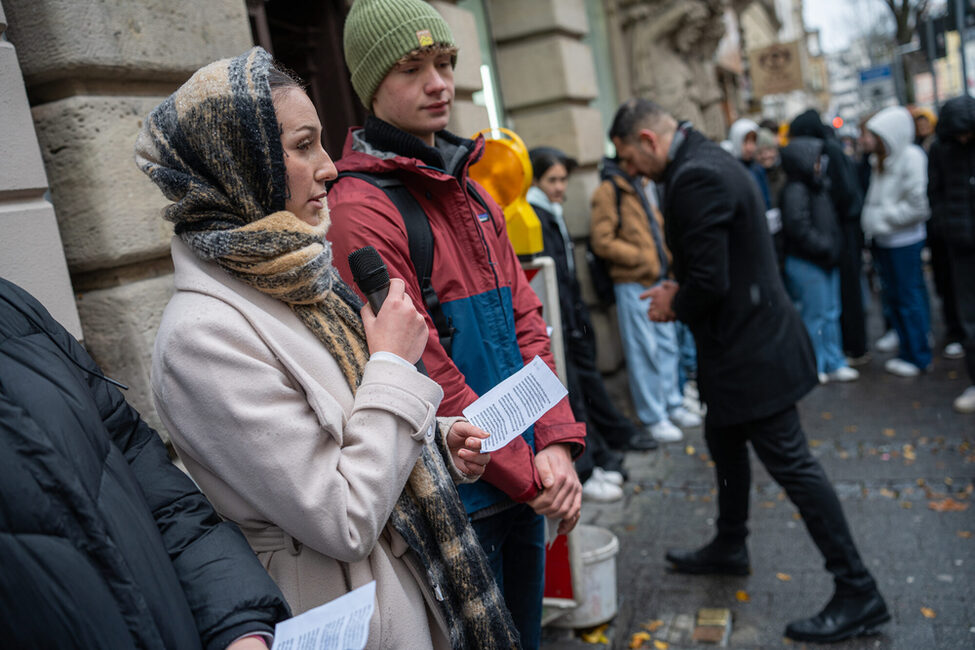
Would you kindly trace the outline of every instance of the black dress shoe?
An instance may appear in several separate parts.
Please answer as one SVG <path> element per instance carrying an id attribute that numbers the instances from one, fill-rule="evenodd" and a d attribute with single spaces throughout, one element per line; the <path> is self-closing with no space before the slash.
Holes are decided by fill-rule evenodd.
<path id="1" fill-rule="evenodd" d="M 666 552 L 666 559 L 672 563 L 674 570 L 681 573 L 702 574 L 748 575 L 750 571 L 748 552 L 744 543 L 734 544 L 727 544 L 714 541 L 697 550 L 685 550 L 671 549 Z"/>
<path id="2" fill-rule="evenodd" d="M 874 634 L 877 626 L 890 620 L 890 615 L 883 599 L 878 590 L 862 595 L 844 596 L 836 594 L 819 614 L 811 618 L 795 621 L 786 626 L 785 635 L 792 640 L 819 643 L 835 642 L 855 636 Z"/>
<path id="3" fill-rule="evenodd" d="M 631 435 L 626 441 L 624 449 L 634 451 L 645 451 L 656 450 L 659 446 L 659 444 L 648 431 L 639 431 Z"/>

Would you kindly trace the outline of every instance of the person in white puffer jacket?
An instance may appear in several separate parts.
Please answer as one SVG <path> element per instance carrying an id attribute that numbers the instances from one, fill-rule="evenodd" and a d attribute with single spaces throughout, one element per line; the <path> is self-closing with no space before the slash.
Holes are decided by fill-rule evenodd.
<path id="1" fill-rule="evenodd" d="M 881 277 L 884 296 L 890 306 L 894 328 L 900 339 L 899 357 L 888 360 L 884 366 L 887 371 L 903 377 L 916 376 L 930 365 L 932 357 L 928 335 L 930 328 L 929 303 L 922 270 L 921 253 L 926 237 L 925 223 L 931 213 L 926 193 L 927 179 L 927 158 L 923 150 L 914 144 L 914 122 L 907 108 L 896 106 L 883 109 L 867 122 L 866 128 L 876 140 L 875 153 L 871 156 L 872 176 L 861 218 L 865 238 L 872 243 L 872 251 Z"/>

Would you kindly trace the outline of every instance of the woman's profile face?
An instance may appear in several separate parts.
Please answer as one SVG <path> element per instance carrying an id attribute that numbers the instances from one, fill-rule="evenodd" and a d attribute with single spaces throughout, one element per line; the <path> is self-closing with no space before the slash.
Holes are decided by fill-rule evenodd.
<path id="1" fill-rule="evenodd" d="M 337 176 L 334 164 L 322 145 L 322 128 L 315 107 L 305 92 L 297 88 L 289 88 L 274 93 L 273 100 L 276 117 L 281 129 L 281 144 L 284 152 L 287 183 L 287 195 L 285 208 L 310 225 L 318 225 L 327 211 L 325 183 Z"/>
<path id="2" fill-rule="evenodd" d="M 551 202 L 559 204 L 564 202 L 567 183 L 568 173 L 565 166 L 560 163 L 554 163 L 536 182 L 537 186 L 542 190 Z"/>

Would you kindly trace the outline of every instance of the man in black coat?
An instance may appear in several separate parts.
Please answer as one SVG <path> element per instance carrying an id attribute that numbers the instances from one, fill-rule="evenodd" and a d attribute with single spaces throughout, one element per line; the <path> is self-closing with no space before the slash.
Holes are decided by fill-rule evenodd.
<path id="1" fill-rule="evenodd" d="M 643 174 L 665 185 L 663 200 L 665 230 L 677 282 L 668 281 L 648 290 L 650 319 L 660 321 L 679 319 L 690 327 L 698 345 L 699 391 L 708 408 L 704 434 L 716 471 L 719 513 L 715 540 L 695 551 L 670 550 L 666 556 L 678 572 L 703 574 L 718 573 L 744 575 L 750 571 L 746 544 L 750 481 L 748 442 L 769 472 L 796 505 L 835 580 L 835 594 L 818 616 L 789 623 L 784 634 L 798 641 L 829 642 L 868 632 L 890 618 L 885 604 L 857 550 L 836 494 L 818 462 L 810 454 L 794 403 L 817 384 L 814 356 L 807 334 L 781 283 L 767 226 L 763 198 L 745 168 L 686 122 L 680 124 L 653 102 L 632 99 L 621 106 L 614 121 L 615 131 L 629 134 L 617 147 L 619 156 Z"/>
<path id="2" fill-rule="evenodd" d="M 187 476 L 171 463 L 160 439 L 103 374 L 77 341 L 28 293 L 0 277 L 0 621 L 6 646 L 17 648 L 116 648 L 238 650 L 266 648 L 275 623 L 290 616 L 285 600 L 235 526 L 221 520 Z"/>
<path id="3" fill-rule="evenodd" d="M 940 231 L 947 244 L 951 274 L 954 279 L 954 296 L 957 316 L 964 336 L 963 345 L 970 385 L 954 402 L 954 408 L 961 413 L 975 413 L 975 281 L 975 164 L 975 98 L 964 95 L 947 101 L 942 108 L 936 131 L 937 138 L 930 150 L 928 164 L 928 193 L 932 214 L 928 232 Z"/>

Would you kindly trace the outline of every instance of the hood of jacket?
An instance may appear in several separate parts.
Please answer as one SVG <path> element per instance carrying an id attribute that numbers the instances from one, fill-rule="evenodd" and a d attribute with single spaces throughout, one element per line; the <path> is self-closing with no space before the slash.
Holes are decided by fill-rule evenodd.
<path id="1" fill-rule="evenodd" d="M 954 139 L 963 134 L 975 131 L 975 98 L 966 95 L 951 99 L 944 104 L 941 110 L 941 115 L 936 127 L 936 134 L 940 140 Z"/>
<path id="2" fill-rule="evenodd" d="M 799 137 L 809 137 L 821 139 L 825 139 L 828 134 L 827 132 L 828 128 L 822 122 L 818 113 L 813 109 L 808 109 L 793 119 L 790 125 L 789 134 L 790 138 Z"/>
<path id="3" fill-rule="evenodd" d="M 731 144 L 732 151 L 731 152 L 735 157 L 741 159 L 744 140 L 748 133 L 756 132 L 756 137 L 760 127 L 752 120 L 746 118 L 742 118 L 733 123 L 729 130 L 728 140 Z"/>
<path id="4" fill-rule="evenodd" d="M 599 166 L 600 180 L 607 180 L 613 177 L 620 177 L 632 185 L 634 181 L 623 170 L 620 166 L 617 158 L 604 157 L 601 161 Z"/>
<path id="5" fill-rule="evenodd" d="M 887 153 L 887 157 L 890 161 L 895 158 L 909 146 L 913 143 L 915 135 L 914 121 L 910 113 L 906 108 L 899 106 L 892 106 L 884 109 L 879 112 L 867 122 L 866 126 L 868 130 L 874 133 L 883 140 Z"/>
<path id="6" fill-rule="evenodd" d="M 788 145 L 781 150 L 781 157 L 782 167 L 790 180 L 798 180 L 808 184 L 815 184 L 819 182 L 815 169 L 815 164 L 822 154 L 823 148 L 823 140 L 812 137 L 804 136 L 791 139 Z"/>

